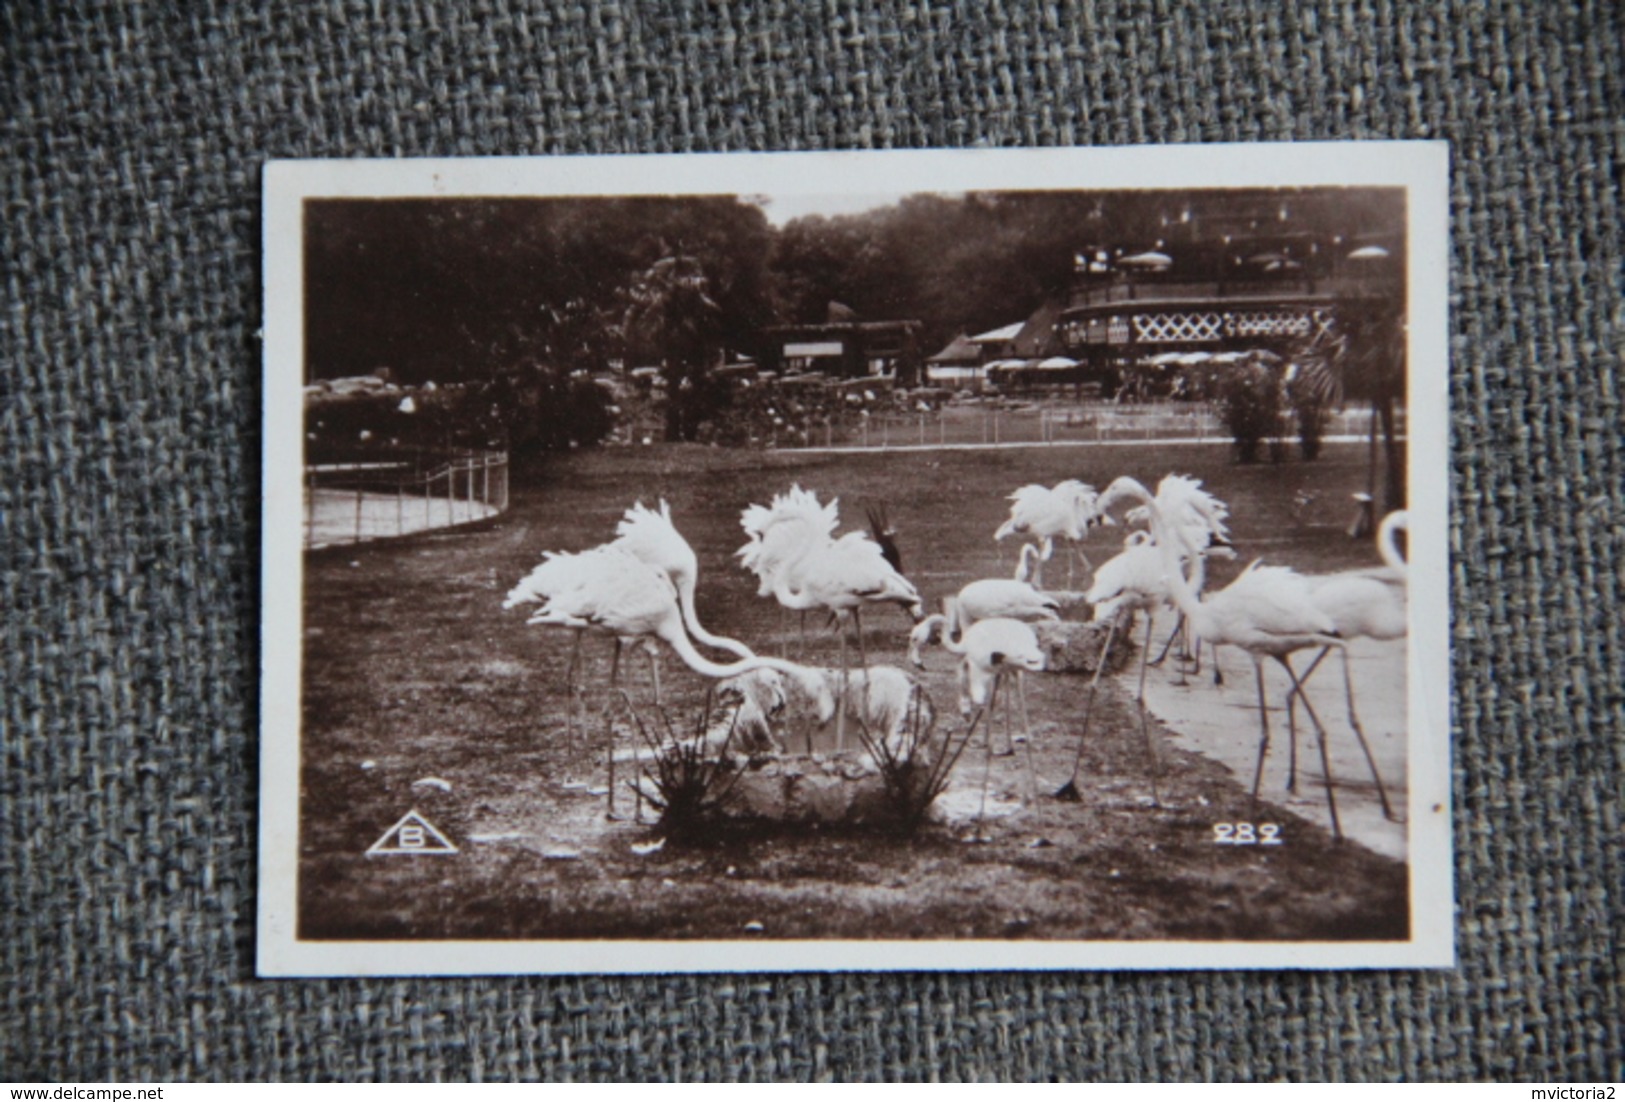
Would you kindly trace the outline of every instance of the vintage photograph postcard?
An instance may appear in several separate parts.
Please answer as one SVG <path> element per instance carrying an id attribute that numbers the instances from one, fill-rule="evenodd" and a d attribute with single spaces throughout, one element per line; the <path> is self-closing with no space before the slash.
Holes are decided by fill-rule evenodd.
<path id="1" fill-rule="evenodd" d="M 1091 149 L 270 163 L 265 171 L 262 765 L 258 969 L 265 976 L 844 970 L 1440 967 L 1453 964 L 1447 546 L 1447 147 L 1375 142 Z"/>

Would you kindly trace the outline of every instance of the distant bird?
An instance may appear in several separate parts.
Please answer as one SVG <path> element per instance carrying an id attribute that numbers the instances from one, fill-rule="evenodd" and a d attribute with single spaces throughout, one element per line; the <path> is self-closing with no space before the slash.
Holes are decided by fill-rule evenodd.
<path id="1" fill-rule="evenodd" d="M 1183 571 L 1177 551 L 1180 537 L 1148 490 L 1132 478 L 1118 478 L 1100 497 L 1100 507 L 1107 510 L 1120 500 L 1133 500 L 1147 506 L 1153 539 L 1162 552 L 1170 594 L 1197 638 L 1244 649 L 1254 661 L 1261 734 L 1253 791 L 1255 800 L 1270 739 L 1262 661 L 1273 658 L 1287 673 L 1316 729 L 1324 771 L 1325 789 L 1334 836 L 1341 837 L 1323 725 L 1308 698 L 1302 695 L 1301 683 L 1291 663 L 1291 655 L 1306 648 L 1343 645 L 1330 618 L 1314 605 L 1308 580 L 1288 568 L 1254 564 L 1222 591 L 1199 601 Z M 1289 729 L 1294 726 L 1293 714 L 1288 710 Z"/>
<path id="2" fill-rule="evenodd" d="M 1383 642 L 1404 638 L 1408 631 L 1408 567 L 1394 545 L 1394 531 L 1408 526 L 1408 513 L 1395 511 L 1384 518 L 1379 528 L 1377 544 L 1386 566 L 1308 577 L 1313 603 L 1330 618 L 1338 635 L 1346 642 L 1362 636 Z M 1348 719 L 1367 760 L 1385 817 L 1394 818 L 1378 768 L 1357 715 L 1350 660 L 1345 646 L 1342 652 Z M 1327 646 L 1313 659 L 1298 681 L 1304 686 L 1333 647 Z M 1289 790 L 1296 790 L 1296 739 L 1290 749 Z M 1287 697 L 1289 714 L 1300 694 L 1296 688 Z"/>
<path id="3" fill-rule="evenodd" d="M 640 501 L 627 511 L 617 526 L 614 545 L 624 547 L 642 560 L 667 574 L 676 588 L 685 625 L 691 637 L 697 642 L 728 651 L 741 658 L 754 657 L 754 651 L 736 640 L 715 635 L 703 628 L 698 619 L 694 601 L 698 570 L 698 556 L 672 523 L 669 504 L 661 498 L 658 511 L 646 508 Z"/>
<path id="4" fill-rule="evenodd" d="M 957 595 L 942 599 L 943 615 L 925 618 L 915 627 L 909 638 L 909 658 L 916 667 L 924 667 L 920 648 L 936 638 L 939 632 L 945 637 L 957 638 L 976 623 L 992 619 L 1008 619 L 1022 622 L 1055 621 L 1060 619 L 1059 602 L 1027 583 L 1009 579 L 996 578 L 973 581 L 962 588 Z M 1025 683 L 1017 671 L 1016 694 L 1023 716 L 1027 714 Z"/>
<path id="5" fill-rule="evenodd" d="M 725 678 L 760 668 L 771 668 L 794 677 L 821 706 L 827 701 L 827 714 L 834 711 L 834 701 L 818 676 L 804 667 L 773 658 L 753 657 L 727 665 L 713 662 L 698 652 L 685 630 L 678 593 L 668 574 L 641 559 L 625 547 L 610 544 L 579 553 L 547 553 L 543 562 L 513 588 L 504 603 L 505 610 L 526 603 L 542 604 L 526 623 L 570 628 L 576 636 L 568 675 L 573 692 L 582 636 L 588 630 L 610 635 L 616 640 L 616 663 L 611 670 L 611 687 L 615 684 L 620 648 L 626 641 L 643 641 L 654 663 L 654 639 L 664 642 L 692 669 L 706 677 Z M 613 808 L 613 784 L 609 798 Z"/>
<path id="6" fill-rule="evenodd" d="M 1012 505 L 1009 518 L 995 532 L 995 540 L 1001 540 L 1011 535 L 1030 535 L 1038 540 L 1039 559 L 1035 562 L 1033 584 L 1042 588 L 1043 563 L 1051 560 L 1056 539 L 1068 541 L 1071 556 L 1068 560 L 1068 589 L 1072 584 L 1073 560 L 1082 554 L 1075 545 L 1084 539 L 1091 525 L 1102 522 L 1094 487 L 1080 481 L 1067 479 L 1052 488 L 1030 483 L 1008 495 Z M 1092 570 L 1087 558 L 1083 556 L 1084 568 Z"/>

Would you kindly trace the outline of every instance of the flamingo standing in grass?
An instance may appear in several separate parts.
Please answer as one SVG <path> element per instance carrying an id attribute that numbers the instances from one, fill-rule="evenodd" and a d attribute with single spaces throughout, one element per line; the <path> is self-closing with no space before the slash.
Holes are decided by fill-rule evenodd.
<path id="1" fill-rule="evenodd" d="M 611 544 L 579 553 L 551 553 L 509 592 L 503 608 L 536 602 L 543 606 L 528 619 L 528 624 L 560 626 L 574 630 L 575 638 L 570 674 L 572 689 L 582 635 L 589 630 L 610 635 L 617 640 L 617 651 L 625 641 L 643 641 L 653 657 L 655 640 L 666 643 L 688 667 L 707 677 L 721 679 L 763 668 L 774 669 L 793 677 L 818 704 L 822 722 L 834 713 L 834 700 L 822 678 L 804 666 L 768 657 L 751 657 L 726 665 L 709 660 L 696 649 L 685 628 L 679 594 L 668 573 L 647 563 L 626 547 Z M 610 807 L 613 813 L 613 748 L 607 748 L 611 764 Z M 611 687 L 615 687 L 615 671 L 612 667 Z"/>
<path id="2" fill-rule="evenodd" d="M 1146 675 L 1150 650 L 1156 613 L 1174 603 L 1166 574 L 1166 555 L 1153 534 L 1138 530 L 1125 538 L 1123 551 L 1101 565 L 1085 598 L 1094 608 L 1094 620 L 1108 622 L 1107 635 L 1089 688 L 1071 776 L 1053 795 L 1064 800 L 1080 800 L 1077 777 L 1090 726 L 1093 705 L 1100 678 L 1107 666 L 1123 612 L 1144 614 L 1146 624 L 1137 697 L 1141 730 L 1150 767 L 1153 802 L 1161 803 L 1157 787 L 1157 759 L 1150 735 L 1145 700 Z M 1211 553 L 1231 555 L 1225 521 L 1229 511 L 1223 502 L 1203 490 L 1199 480 L 1170 474 L 1160 482 L 1155 500 L 1163 518 L 1164 539 L 1171 539 L 1176 558 L 1189 562 L 1191 590 L 1199 594 L 1204 587 L 1207 556 Z M 1130 523 L 1149 522 L 1152 510 L 1147 504 L 1130 510 L 1126 518 Z M 1183 614 L 1168 642 L 1183 629 Z"/>
<path id="3" fill-rule="evenodd" d="M 835 616 L 840 637 L 840 664 L 843 671 L 847 669 L 846 627 L 849 619 L 855 632 L 862 667 L 869 668 L 860 612 L 865 605 L 889 603 L 902 605 L 916 620 L 922 611 L 918 592 L 911 583 L 886 562 L 880 547 L 862 532 L 852 532 L 840 538 L 805 547 L 800 556 L 777 573 L 772 592 L 784 607 L 795 610 L 826 609 Z M 845 709 L 837 712 L 837 752 L 844 749 Z"/>
<path id="4" fill-rule="evenodd" d="M 647 508 L 640 501 L 627 511 L 617 526 L 614 544 L 630 551 L 640 559 L 667 574 L 676 588 L 685 626 L 692 639 L 701 644 L 728 651 L 740 658 L 754 658 L 752 650 L 736 640 L 710 633 L 698 621 L 694 599 L 698 570 L 697 555 L 672 523 L 669 504 L 662 498 L 658 503 L 658 511 Z"/>
<path id="5" fill-rule="evenodd" d="M 990 726 L 986 734 L 987 764 L 984 772 L 982 796 L 984 808 L 992 755 L 991 717 L 1003 678 L 1026 671 L 1040 672 L 1046 668 L 1045 658 L 1034 630 L 1026 623 L 1002 616 L 979 621 L 969 626 L 957 640 L 945 633 L 942 644 L 961 659 L 960 684 L 961 691 L 960 706 L 962 714 L 974 713 L 970 721 L 972 728 L 986 714 Z M 1031 742 L 1031 726 L 1024 712 L 1025 733 L 1029 749 Z M 1030 748 L 1027 764 L 1029 789 L 1032 783 Z"/>
<path id="6" fill-rule="evenodd" d="M 1068 589 L 1072 584 L 1074 560 L 1082 554 L 1075 545 L 1083 540 L 1092 524 L 1103 523 L 1094 487 L 1077 480 L 1067 479 L 1052 488 L 1030 483 L 1008 495 L 1012 505 L 1009 518 L 995 532 L 995 540 L 1001 540 L 1011 535 L 1030 535 L 1038 540 L 1038 555 L 1033 572 L 1033 585 L 1042 587 L 1043 563 L 1051 559 L 1056 539 L 1068 540 L 1070 553 L 1068 560 Z M 1086 569 L 1093 570 L 1085 556 L 1083 562 Z"/>
<path id="7" fill-rule="evenodd" d="M 741 514 L 741 524 L 749 541 L 735 553 L 743 566 L 759 578 L 758 596 L 773 596 L 781 579 L 789 574 L 809 549 L 831 542 L 839 521 L 837 499 L 823 506 L 815 495 L 796 484 L 787 493 L 776 495 L 769 506 L 750 505 Z M 806 644 L 805 613 L 802 609 L 802 648 Z M 786 617 L 790 606 L 785 606 Z"/>
<path id="8" fill-rule="evenodd" d="M 1313 603 L 1331 619 L 1339 636 L 1346 641 L 1362 637 L 1388 642 L 1407 636 L 1408 568 L 1394 543 L 1395 530 L 1408 527 L 1407 512 L 1390 513 L 1380 524 L 1377 543 L 1385 567 L 1349 571 L 1309 578 Z M 1357 715 L 1349 655 L 1345 646 L 1342 653 L 1348 720 L 1366 757 L 1386 819 L 1394 818 L 1380 774 Z M 1305 685 L 1332 648 L 1325 646 L 1304 671 L 1298 683 Z M 1296 791 L 1296 744 L 1294 739 L 1290 752 L 1288 790 Z M 1296 687 L 1288 696 L 1289 712 L 1300 694 Z"/>
<path id="9" fill-rule="evenodd" d="M 943 598 L 943 613 L 924 618 L 912 631 L 909 638 L 909 658 L 916 667 L 923 667 L 921 647 L 936 638 L 939 632 L 946 638 L 959 638 L 970 626 L 985 620 L 1002 618 L 1022 622 L 1055 621 L 1060 619 L 1058 601 L 1023 581 L 997 578 L 974 581 L 964 586 L 956 596 Z M 1017 671 L 1016 695 L 1024 723 L 1030 728 L 1025 691 L 1025 683 Z"/>
<path id="10" fill-rule="evenodd" d="M 1235 582 L 1204 600 L 1198 598 L 1182 569 L 1177 549 L 1179 537 L 1146 487 L 1129 477 L 1117 479 L 1099 499 L 1103 509 L 1124 499 L 1147 505 L 1153 540 L 1162 553 L 1171 596 L 1196 637 L 1245 650 L 1254 661 L 1261 734 L 1253 788 L 1255 800 L 1270 740 L 1263 668 L 1264 659 L 1273 659 L 1285 670 L 1318 734 L 1329 814 L 1334 835 L 1341 838 L 1324 729 L 1291 663 L 1291 655 L 1310 647 L 1343 646 L 1330 617 L 1314 605 L 1308 580 L 1286 567 L 1250 566 Z M 1295 728 L 1292 710 L 1288 710 L 1289 728 Z"/>

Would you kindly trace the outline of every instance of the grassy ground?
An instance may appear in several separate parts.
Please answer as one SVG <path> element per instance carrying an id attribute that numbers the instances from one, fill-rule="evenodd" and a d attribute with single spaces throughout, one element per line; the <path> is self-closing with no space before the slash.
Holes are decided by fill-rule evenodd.
<path id="1" fill-rule="evenodd" d="M 1151 807 L 1148 767 L 1132 700 L 1104 685 L 1082 771 L 1083 803 L 1038 799 L 1023 811 L 990 819 L 982 842 L 964 822 L 933 825 L 914 838 L 754 828 L 640 855 L 631 846 L 663 837 L 654 825 L 604 821 L 602 748 L 566 737 L 561 690 L 569 640 L 523 624 L 524 614 L 499 610 L 503 594 L 548 549 L 578 549 L 607 540 L 622 509 L 664 495 L 701 562 L 700 611 L 710 628 L 772 651 L 781 642 L 781 612 L 735 564 L 739 509 L 797 481 L 823 495 L 839 494 L 847 528 L 857 525 L 865 501 L 885 502 L 898 529 L 908 573 L 930 601 L 975 578 L 1009 574 L 1015 549 L 991 541 L 1016 485 L 1078 476 L 1101 486 L 1123 472 L 1150 482 L 1171 470 L 1194 474 L 1231 503 L 1242 563 L 1256 554 L 1312 572 L 1368 563 L 1371 551 L 1341 534 L 1364 478 L 1363 448 L 1335 445 L 1319 463 L 1247 468 L 1230 465 L 1222 446 L 803 456 L 696 449 L 617 449 L 572 455 L 515 477 L 509 514 L 473 529 L 309 554 L 306 565 L 299 934 L 306 938 L 779 938 L 1400 939 L 1408 929 L 1405 866 L 1331 837 L 1318 825 L 1271 811 L 1286 843 L 1275 848 L 1213 845 L 1213 824 L 1261 818 L 1227 769 L 1158 738 L 1162 803 Z M 1083 680 L 1041 675 L 1030 679 L 1038 792 L 1051 791 L 1070 772 Z M 455 857 L 366 857 L 364 850 L 413 806 L 462 847 Z M 870 660 L 902 664 L 907 620 L 890 610 L 868 618 Z M 706 685 L 668 659 L 664 687 L 676 713 L 697 709 Z M 925 678 L 939 709 L 955 723 L 952 667 L 938 651 Z M 1020 758 L 993 759 L 994 802 L 1007 807 L 1024 782 Z M 588 640 L 592 682 L 607 680 L 609 643 Z M 835 664 L 834 639 L 818 638 L 812 660 Z M 647 693 L 640 660 L 625 667 L 634 695 Z M 976 749 L 958 767 L 978 782 L 984 758 Z M 1090 548 L 1097 562 L 1117 549 L 1111 533 Z M 1065 580 L 1058 559 L 1049 582 Z"/>

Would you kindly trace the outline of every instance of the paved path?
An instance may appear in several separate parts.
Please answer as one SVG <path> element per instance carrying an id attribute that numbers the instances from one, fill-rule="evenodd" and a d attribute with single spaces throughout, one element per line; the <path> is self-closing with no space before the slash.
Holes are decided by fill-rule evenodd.
<path id="1" fill-rule="evenodd" d="M 1231 647 L 1219 651 L 1225 684 L 1213 685 L 1209 650 L 1204 647 L 1203 672 L 1181 688 L 1170 664 L 1147 671 L 1147 698 L 1150 711 L 1175 733 L 1178 746 L 1203 754 L 1229 767 L 1243 786 L 1251 788 L 1260 738 L 1256 684 L 1251 659 Z M 1403 861 L 1407 855 L 1407 826 L 1384 819 L 1369 767 L 1348 722 L 1341 662 L 1334 653 L 1325 660 L 1309 682 L 1308 693 L 1318 715 L 1327 728 L 1335 797 L 1343 833 L 1380 853 Z M 1403 818 L 1407 804 L 1406 643 L 1356 639 L 1350 646 L 1358 713 L 1393 808 Z M 1271 661 L 1265 681 L 1272 739 L 1260 789 L 1260 799 L 1329 827 L 1320 756 L 1311 727 L 1301 708 L 1297 712 L 1299 728 L 1297 793 L 1287 793 L 1289 743 L 1284 702 L 1289 682 L 1280 667 Z M 1120 688 L 1131 696 L 1137 691 L 1138 662 L 1118 675 Z M 1306 651 L 1293 660 L 1300 673 L 1315 653 Z M 1158 640 L 1172 625 L 1172 615 L 1158 619 Z"/>

